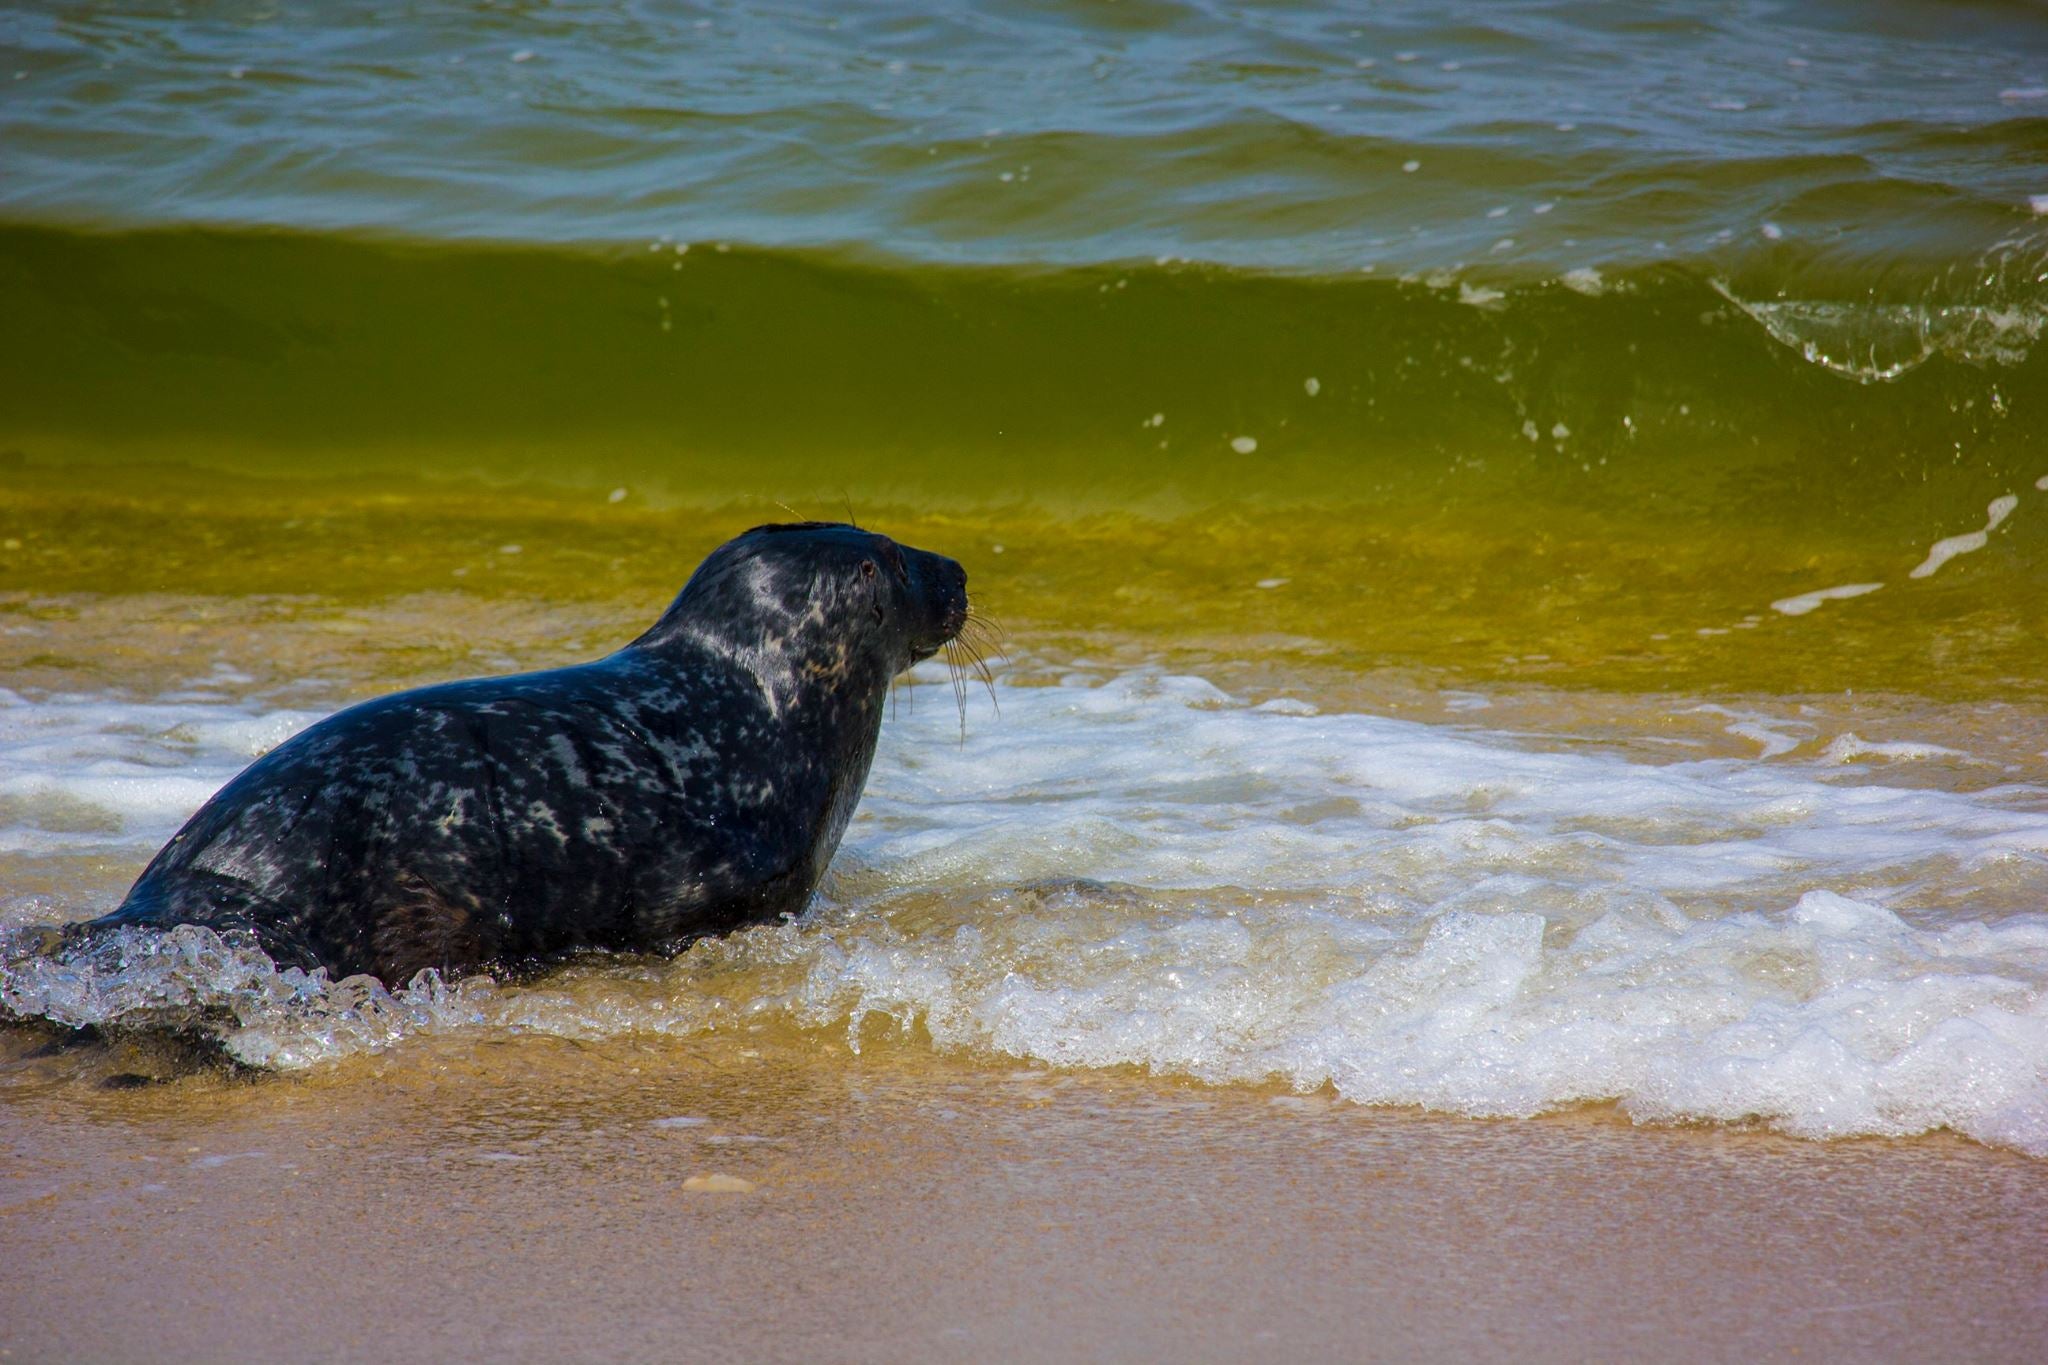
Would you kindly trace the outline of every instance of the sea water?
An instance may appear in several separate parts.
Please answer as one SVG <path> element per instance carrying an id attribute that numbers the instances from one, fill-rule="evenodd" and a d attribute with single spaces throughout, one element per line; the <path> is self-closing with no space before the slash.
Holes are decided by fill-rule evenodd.
<path id="1" fill-rule="evenodd" d="M 0 1003 L 20 1016 L 197 1027 L 253 1066 L 328 1067 L 420 1036 L 687 1037 L 737 1047 L 759 1027 L 858 1052 L 885 1038 L 960 1060 L 1108 1069 L 1494 1116 L 1611 1102 L 1639 1120 L 1757 1123 L 1816 1138 L 1950 1131 L 2048 1155 L 2048 658 L 2040 593 L 2047 544 L 2048 44 L 2030 11 L 1996 5 L 1152 5 L 559 5 L 536 11 L 245 4 L 11 7 L 0 22 L 0 925 L 11 931 L 103 913 L 189 812 L 256 755 L 346 702 L 418 682 L 586 659 L 632 637 L 711 546 L 755 521 L 845 515 L 959 559 L 1008 641 L 991 690 L 965 699 L 929 670 L 898 693 L 865 801 L 811 912 L 658 962 L 587 959 L 534 982 L 331 983 L 199 930 L 121 936 L 87 957 L 0 968 Z"/>
<path id="2" fill-rule="evenodd" d="M 1274 1081 L 1366 1101 L 1502 1116 L 1612 1100 L 1640 1118 L 1762 1120 L 1804 1136 L 1899 1135 L 1942 1128 L 2048 1155 L 2048 1108 L 2037 1066 L 2048 1039 L 2048 916 L 2038 911 L 2048 844 L 2048 786 L 2003 782 L 1966 793 L 1898 783 L 1894 770 L 1956 751 L 1818 736 L 1770 758 L 1638 758 L 1470 724 L 1425 724 L 1277 700 L 1251 706 L 1199 678 L 1141 670 L 997 689 L 974 707 L 966 738 L 934 679 L 894 726 L 819 905 L 801 921 L 745 931 L 662 966 L 597 967 L 516 989 L 424 978 L 401 991 L 273 969 L 255 948 L 202 930 L 132 931 L 86 956 L 15 963 L 1 988 L 7 1009 L 76 1024 L 143 1019 L 210 1030 L 242 1061 L 291 1069 L 397 1044 L 418 1030 L 526 1030 L 575 1038 L 796 1028 L 835 1030 L 857 1051 L 867 1030 L 918 1031 L 934 1048 L 1068 1066 L 1134 1066 L 1221 1083 Z M 206 701 L 133 707 L 66 699 L 1 709 L 13 855 L 146 857 L 215 780 L 312 717 Z M 17 900 L 5 913 L 18 924 L 62 907 Z"/>

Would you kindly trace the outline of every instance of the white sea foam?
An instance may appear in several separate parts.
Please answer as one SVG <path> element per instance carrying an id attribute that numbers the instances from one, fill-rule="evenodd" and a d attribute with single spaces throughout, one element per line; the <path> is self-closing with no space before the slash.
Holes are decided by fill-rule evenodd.
<path id="1" fill-rule="evenodd" d="M 82 958 L 17 962 L 0 976 L 9 1008 L 83 1022 L 129 1012 L 210 1010 L 230 1052 L 264 1066 L 299 1066 L 396 1042 L 421 1029 L 516 1029 L 577 1037 L 717 1031 L 775 1019 L 862 1040 L 902 1028 L 942 1049 L 1077 1066 L 1133 1065 L 1218 1083 L 1270 1080 L 1365 1101 L 1507 1116 L 1602 1100 L 1649 1120 L 1758 1120 L 1807 1137 L 1916 1133 L 1942 1127 L 2046 1157 L 2048 1150 L 2048 790 L 2010 786 L 1968 793 L 1887 786 L 1882 773 L 1940 749 L 1816 734 L 1814 746 L 1764 759 L 1662 763 L 1485 730 L 1237 701 L 1202 679 L 1136 671 L 1100 681 L 1076 669 L 1062 686 L 1000 686 L 1001 715 L 976 702 L 965 741 L 932 687 L 890 723 L 862 808 L 812 916 L 701 945 L 654 976 L 586 968 L 524 988 L 424 980 L 405 992 L 269 969 L 252 950 L 197 929 L 119 939 Z M 94 764 L 196 761 L 202 786 L 263 740 L 269 717 L 220 705 L 136 708 L 73 701 L 31 704 L 7 721 L 16 737 L 42 717 L 37 780 L 90 804 Z M 164 829 L 181 803 L 167 790 L 118 810 L 124 840 Z M 8 779 L 21 777 L 18 741 L 10 737 Z"/>
<path id="2" fill-rule="evenodd" d="M 320 717 L 314 711 L 268 709 L 222 702 L 191 701 L 136 704 L 89 697 L 62 697 L 32 703 L 12 693 L 0 692 L 0 855 L 100 848 L 113 851 L 154 849 L 202 802 L 249 762 Z"/>
<path id="3" fill-rule="evenodd" d="M 1922 563 L 1909 572 L 1909 577 L 1917 579 L 1931 577 L 1951 559 L 1983 549 L 1988 542 L 1988 537 L 2018 506 L 2018 496 L 2007 494 L 1994 499 L 1986 508 L 1987 521 L 1984 529 L 1938 540 L 1932 545 Z"/>
<path id="4" fill-rule="evenodd" d="M 1850 763 L 1867 757 L 1899 762 L 1935 759 L 1955 759 L 1976 762 L 1958 750 L 1941 745 L 1909 741 L 1878 742 L 1864 740 L 1853 732 L 1845 732 L 1831 741 L 1822 752 L 1829 761 Z"/>
<path id="5" fill-rule="evenodd" d="M 1770 605 L 1773 610 L 1788 616 L 1807 615 L 1828 601 L 1853 599 L 1882 589 L 1883 583 L 1860 583 L 1835 586 L 1773 601 Z"/>
<path id="6" fill-rule="evenodd" d="M 1595 298 L 1607 291 L 1607 283 L 1598 271 L 1590 267 L 1579 267 L 1565 272 L 1558 278 L 1561 284 L 1575 292 Z"/>

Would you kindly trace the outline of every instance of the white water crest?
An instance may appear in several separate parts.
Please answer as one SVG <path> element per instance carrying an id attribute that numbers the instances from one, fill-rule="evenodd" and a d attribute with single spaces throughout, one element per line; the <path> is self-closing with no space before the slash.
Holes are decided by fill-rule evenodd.
<path id="1" fill-rule="evenodd" d="M 1766 758 L 1654 762 L 1620 751 L 1477 728 L 1242 703 L 1198 677 L 1074 670 L 1059 686 L 997 685 L 1001 714 L 975 699 L 964 741 L 946 691 L 921 684 L 888 726 L 862 808 L 811 915 L 699 945 L 672 963 L 583 964 L 520 987 L 424 979 L 403 991 L 271 970 L 252 949 L 195 929 L 110 942 L 79 958 L 17 961 L 0 979 L 8 1009 L 89 1023 L 137 1011 L 204 1017 L 231 1054 L 258 1065 L 296 1067 L 391 1045 L 420 1030 L 516 1030 L 576 1037 L 717 1032 L 767 1023 L 837 1032 L 853 1046 L 896 1031 L 946 1051 L 1085 1067 L 1131 1065 L 1215 1083 L 1277 1082 L 1357 1100 L 1480 1115 L 1524 1115 L 1600 1100 L 1647 1121 L 1759 1121 L 1800 1136 L 1906 1135 L 1944 1128 L 2044 1157 L 2048 1150 L 2048 790 L 2017 784 L 1964 793 L 1899 784 L 1898 767 L 1952 755 L 1943 746 L 1892 744 L 1866 766 L 1854 741 Z M 118 707 L 44 710 L 50 733 L 75 731 L 47 752 L 38 787 L 92 805 Z M 239 751 L 233 707 L 192 706 L 220 724 L 187 758 L 211 777 Z M 140 860 L 166 831 L 161 813 L 100 808 Z M 131 762 L 164 756 L 172 741 L 126 732 Z"/>
<path id="2" fill-rule="evenodd" d="M 320 718 L 319 712 L 193 700 L 132 703 L 91 696 L 64 695 L 33 702 L 0 687 L 0 854 L 149 851 L 166 840 L 205 799 L 254 759 Z"/>
<path id="3" fill-rule="evenodd" d="M 2024 364 L 2048 322 L 2040 287 L 2048 277 L 2048 237 L 2029 225 L 2009 233 L 1969 261 L 1952 262 L 1937 281 L 1923 285 L 1919 297 L 1882 301 L 1874 295 L 1852 299 L 1818 299 L 1789 296 L 1782 286 L 1771 298 L 1747 298 L 1724 279 L 1709 279 L 1709 285 L 1781 343 L 1817 366 L 1866 386 L 1897 380 L 1937 356 L 1971 365 L 2013 367 Z"/>

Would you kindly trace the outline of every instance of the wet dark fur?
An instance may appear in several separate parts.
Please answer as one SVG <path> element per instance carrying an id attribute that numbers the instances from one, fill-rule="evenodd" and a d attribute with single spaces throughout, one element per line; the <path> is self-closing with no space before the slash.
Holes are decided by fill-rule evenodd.
<path id="1" fill-rule="evenodd" d="M 252 930 L 280 965 L 325 966 L 335 977 L 367 971 L 396 986 L 428 966 L 454 974 L 483 964 L 531 962 L 586 948 L 670 952 L 691 939 L 802 910 L 837 846 L 866 781 L 892 676 L 955 638 L 968 615 L 964 572 L 957 563 L 849 525 L 809 523 L 755 528 L 712 553 L 653 628 L 612 656 L 573 668 L 427 687 L 363 703 L 313 726 L 251 766 L 202 807 L 147 868 L 117 911 L 86 926 L 195 924 Z"/>

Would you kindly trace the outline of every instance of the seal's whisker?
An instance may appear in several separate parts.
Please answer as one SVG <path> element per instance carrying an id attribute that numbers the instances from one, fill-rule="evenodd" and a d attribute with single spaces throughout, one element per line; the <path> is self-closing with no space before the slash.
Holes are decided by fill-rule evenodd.
<path id="1" fill-rule="evenodd" d="M 976 630 L 993 643 L 999 644 L 1007 639 L 1007 633 L 999 623 L 970 605 L 963 630 L 971 629 Z M 997 653 L 1003 652 L 998 648 Z"/>
<path id="2" fill-rule="evenodd" d="M 967 668 L 988 693 L 992 707 L 1000 716 L 1000 705 L 994 685 L 993 673 L 982 654 L 981 642 L 965 638 L 964 634 L 957 642 L 961 653 L 965 658 Z"/>
<path id="3" fill-rule="evenodd" d="M 993 653 L 1000 657 L 1003 653 L 1000 643 L 979 627 L 979 623 L 971 622 L 961 632 L 960 638 L 974 653 L 978 661 L 985 653 Z"/>
<path id="4" fill-rule="evenodd" d="M 965 657 L 967 667 L 988 692 L 992 703 L 999 710 L 991 669 L 986 658 L 990 653 L 1002 658 L 1004 652 L 999 639 L 999 628 L 986 618 L 977 615 L 971 611 L 956 638 Z"/>
<path id="5" fill-rule="evenodd" d="M 1004 653 L 999 632 L 983 619 L 971 616 L 963 623 L 958 637 L 981 649 L 1000 655 Z"/>
<path id="6" fill-rule="evenodd" d="M 888 684 L 889 718 L 894 721 L 901 711 L 914 717 L 920 685 L 913 673 L 906 671 L 893 677 Z"/>
<path id="7" fill-rule="evenodd" d="M 957 638 L 946 641 L 943 651 L 948 667 L 950 684 L 954 693 L 959 717 L 959 742 L 964 745 L 966 730 L 965 688 L 959 656 L 960 644 Z"/>

